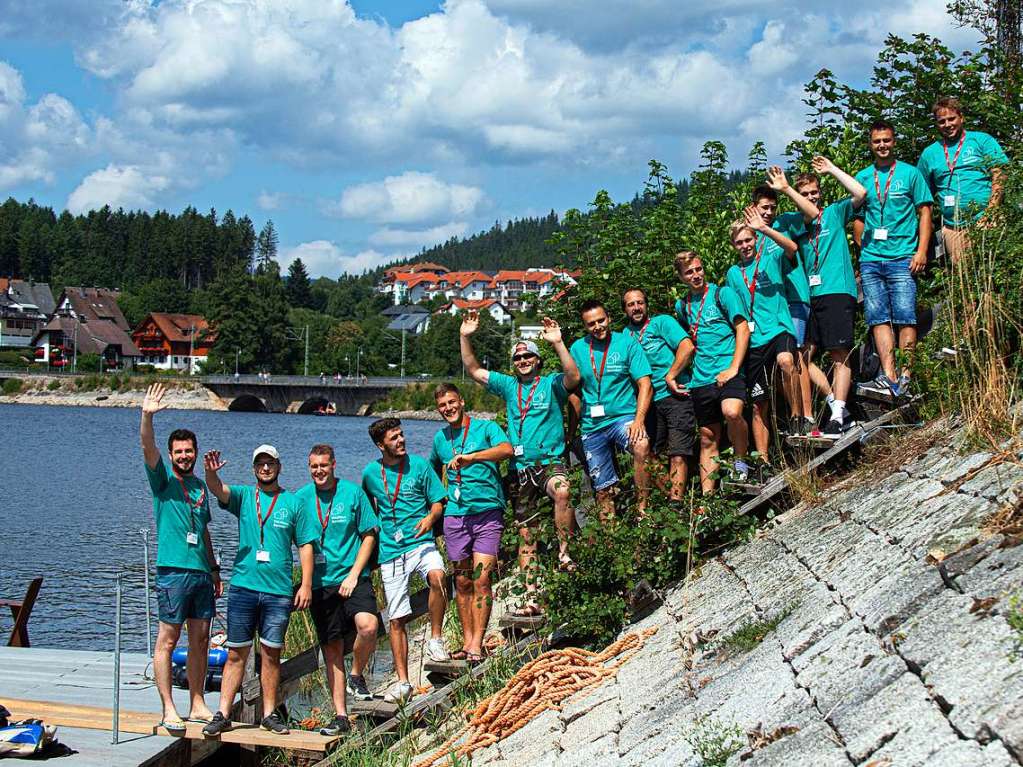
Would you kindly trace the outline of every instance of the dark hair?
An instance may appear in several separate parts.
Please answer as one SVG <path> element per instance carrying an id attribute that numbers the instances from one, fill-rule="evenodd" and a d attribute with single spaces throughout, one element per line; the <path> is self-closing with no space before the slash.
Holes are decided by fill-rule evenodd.
<path id="1" fill-rule="evenodd" d="M 625 295 L 631 292 L 640 292 L 643 296 L 645 302 L 648 302 L 648 298 L 645 289 L 637 286 L 632 286 L 623 291 L 622 296 L 621 302 L 623 311 L 625 310 Z"/>
<path id="2" fill-rule="evenodd" d="M 443 396 L 449 393 L 453 393 L 460 398 L 462 397 L 460 391 L 456 385 L 448 382 L 444 382 L 437 385 L 434 390 L 434 397 L 435 401 L 439 399 Z"/>
<path id="3" fill-rule="evenodd" d="M 376 420 L 368 426 L 368 432 L 374 444 L 378 445 L 382 444 L 388 432 L 396 428 L 400 428 L 401 424 L 400 419 L 392 417 L 387 417 Z"/>
<path id="4" fill-rule="evenodd" d="M 320 443 L 312 446 L 309 453 L 310 456 L 317 455 L 328 455 L 331 461 L 336 461 L 333 447 L 330 444 Z"/>
<path id="5" fill-rule="evenodd" d="M 945 96 L 936 100 L 932 107 L 932 115 L 936 117 L 939 110 L 944 109 L 952 110 L 962 116 L 963 113 L 961 104 L 958 98 L 950 96 Z"/>
<path id="6" fill-rule="evenodd" d="M 680 275 L 684 270 L 693 260 L 700 260 L 702 265 L 702 260 L 697 252 L 693 250 L 682 250 L 674 256 L 674 265 L 676 270 Z"/>
<path id="7" fill-rule="evenodd" d="M 817 185 L 820 189 L 820 178 L 815 173 L 807 172 L 802 172 L 795 178 L 794 187 L 798 192 L 799 187 L 806 184 L 813 183 Z"/>
<path id="8" fill-rule="evenodd" d="M 170 433 L 167 444 L 168 448 L 168 452 L 172 450 L 172 444 L 176 441 L 191 441 L 194 451 L 198 452 L 197 439 L 195 434 L 191 431 L 187 429 L 176 429 Z"/>
<path id="9" fill-rule="evenodd" d="M 603 302 L 598 299 L 591 298 L 583 302 L 579 310 L 580 316 L 585 313 L 598 308 L 603 309 L 607 313 L 607 309 Z"/>
<path id="10" fill-rule="evenodd" d="M 752 193 L 752 201 L 755 205 L 759 200 L 766 198 L 776 203 L 778 200 L 778 196 L 775 190 L 766 184 L 762 184 L 755 187 Z"/>
<path id="11" fill-rule="evenodd" d="M 874 132 L 887 131 L 891 131 L 894 137 L 896 133 L 894 126 L 886 120 L 882 119 L 879 119 L 872 122 L 868 131 L 868 136 L 871 136 Z"/>

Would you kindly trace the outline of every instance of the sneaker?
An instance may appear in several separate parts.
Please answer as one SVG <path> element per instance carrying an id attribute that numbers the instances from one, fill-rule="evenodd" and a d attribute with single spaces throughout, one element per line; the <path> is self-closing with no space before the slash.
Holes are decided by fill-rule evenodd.
<path id="1" fill-rule="evenodd" d="M 816 421 L 815 419 L 803 416 L 802 429 L 801 434 L 804 435 L 816 436 L 819 431 L 816 427 Z"/>
<path id="2" fill-rule="evenodd" d="M 355 700 L 372 700 L 373 696 L 369 691 L 364 677 L 360 675 L 349 674 L 346 683 L 346 690 Z"/>
<path id="3" fill-rule="evenodd" d="M 848 410 L 844 410 L 842 414 L 842 422 L 844 430 L 849 430 L 858 425 L 856 421 L 852 416 Z"/>
<path id="4" fill-rule="evenodd" d="M 803 418 L 796 416 L 794 416 L 789 419 L 788 423 L 787 434 L 790 436 L 797 436 L 803 433 L 801 430 L 803 427 Z"/>
<path id="5" fill-rule="evenodd" d="M 233 728 L 231 720 L 227 718 L 219 711 L 217 711 L 210 722 L 203 727 L 202 731 L 204 736 L 210 737 L 218 735 Z"/>
<path id="6" fill-rule="evenodd" d="M 902 374 L 898 379 L 892 392 L 898 397 L 906 397 L 910 396 L 910 377 Z"/>
<path id="7" fill-rule="evenodd" d="M 390 703 L 402 704 L 412 697 L 413 689 L 411 684 L 399 681 L 390 687 L 384 695 L 384 701 Z"/>
<path id="8" fill-rule="evenodd" d="M 261 723 L 261 728 L 278 735 L 284 735 L 289 734 L 290 730 L 284 723 L 276 712 L 273 712 L 264 718 Z"/>
<path id="9" fill-rule="evenodd" d="M 880 373 L 872 380 L 858 384 L 858 388 L 878 394 L 891 395 L 897 396 L 897 384 L 889 379 L 884 373 Z"/>
<path id="10" fill-rule="evenodd" d="M 443 639 L 439 638 L 431 638 L 427 644 L 427 654 L 432 661 L 439 662 L 450 661 L 450 655 L 446 647 Z"/>
<path id="11" fill-rule="evenodd" d="M 838 439 L 845 430 L 843 422 L 838 419 L 833 418 L 828 421 L 825 427 L 822 434 L 823 437 L 831 439 Z"/>
<path id="12" fill-rule="evenodd" d="M 350 720 L 345 716 L 337 715 L 331 722 L 326 725 L 319 728 L 318 733 L 324 736 L 336 736 L 345 734 L 351 731 L 352 728 Z"/>

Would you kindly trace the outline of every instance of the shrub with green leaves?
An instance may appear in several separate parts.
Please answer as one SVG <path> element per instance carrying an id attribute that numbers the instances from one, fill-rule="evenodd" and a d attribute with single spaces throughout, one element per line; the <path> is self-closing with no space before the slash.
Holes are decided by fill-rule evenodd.
<path id="1" fill-rule="evenodd" d="M 9 378 L 4 381 L 3 388 L 3 393 L 7 396 L 14 396 L 20 393 L 23 387 L 21 380 L 16 378 Z"/>

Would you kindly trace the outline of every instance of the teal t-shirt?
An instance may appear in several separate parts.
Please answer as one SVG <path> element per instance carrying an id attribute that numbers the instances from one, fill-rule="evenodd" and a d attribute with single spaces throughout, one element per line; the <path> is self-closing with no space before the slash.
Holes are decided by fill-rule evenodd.
<path id="1" fill-rule="evenodd" d="M 670 395 L 665 378 L 674 360 L 677 348 L 688 336 L 677 320 L 669 315 L 664 314 L 651 317 L 645 327 L 639 327 L 629 324 L 623 330 L 641 345 L 644 351 L 652 372 L 653 401 L 657 401 Z M 683 384 L 687 382 L 689 376 L 684 373 L 677 379 Z"/>
<path id="2" fill-rule="evenodd" d="M 513 446 L 522 445 L 523 455 L 511 458 L 511 469 L 538 464 L 548 464 L 561 461 L 565 446 L 563 409 L 568 397 L 562 373 L 539 376 L 531 382 L 523 384 L 515 377 L 492 371 L 489 375 L 487 389 L 505 400 L 509 436 Z M 522 418 L 523 408 L 526 412 Z"/>
<path id="3" fill-rule="evenodd" d="M 415 455 L 408 455 L 400 465 L 386 466 L 379 460 L 369 463 L 362 472 L 362 487 L 375 506 L 380 523 L 379 562 L 386 563 L 423 544 L 432 541 L 431 533 L 416 537 L 416 525 L 428 514 L 432 504 L 443 501 L 446 496 L 445 488 L 427 460 Z M 384 481 L 386 475 L 386 490 Z"/>
<path id="4" fill-rule="evenodd" d="M 856 216 L 851 198 L 846 198 L 824 207 L 819 219 L 809 223 L 806 230 L 797 241 L 802 259 L 807 271 L 811 297 L 838 294 L 846 294 L 856 298 L 857 290 L 846 231 L 847 224 Z"/>
<path id="5" fill-rule="evenodd" d="M 315 563 L 313 578 L 313 587 L 320 588 L 339 585 L 349 574 L 362 544 L 362 536 L 380 528 L 379 520 L 365 492 L 357 484 L 344 480 L 338 480 L 334 492 L 318 491 L 312 481 L 295 492 L 303 519 L 319 533 L 314 541 Z M 360 577 L 369 577 L 371 573 L 368 566 L 361 572 Z"/>
<path id="6" fill-rule="evenodd" d="M 446 464 L 457 454 L 471 453 L 487 449 L 510 441 L 502 429 L 492 420 L 471 419 L 467 430 L 461 427 L 453 429 L 449 425 L 438 431 L 434 438 L 430 461 L 438 475 L 446 475 L 448 501 L 445 508 L 445 516 L 464 516 L 503 508 L 505 503 L 498 461 L 479 462 L 463 468 L 458 472 L 446 469 Z"/>
<path id="7" fill-rule="evenodd" d="M 794 336 L 795 332 L 789 309 L 783 276 L 790 261 L 779 246 L 772 249 L 764 247 L 758 268 L 755 257 L 744 264 L 735 264 L 727 271 L 725 284 L 734 291 L 743 303 L 744 313 L 752 322 L 750 348 L 764 346 L 782 332 L 786 332 Z M 752 298 L 746 280 L 752 286 L 755 279 L 755 291 Z"/>
<path id="8" fill-rule="evenodd" d="M 978 131 L 964 131 L 961 148 L 958 141 L 946 147 L 943 140 L 936 141 L 923 151 L 917 166 L 941 207 L 943 221 L 946 225 L 965 226 L 980 218 L 990 199 L 992 186 L 991 168 L 1008 163 L 1008 158 L 995 138 L 986 133 Z M 949 164 L 954 168 L 954 172 L 949 169 Z"/>
<path id="9" fill-rule="evenodd" d="M 878 186 L 883 198 L 891 167 L 879 171 L 873 164 L 860 171 L 855 177 L 867 191 L 866 200 L 860 211 L 864 220 L 860 261 L 865 262 L 907 258 L 913 257 L 919 244 L 917 207 L 924 204 L 933 204 L 933 197 L 922 174 L 912 164 L 896 161 L 884 207 L 883 214 L 878 194 Z M 874 232 L 880 228 L 887 229 L 887 239 L 877 239 Z M 875 184 L 875 169 L 877 173 L 877 184 Z"/>
<path id="10" fill-rule="evenodd" d="M 810 293 L 806 265 L 797 248 L 796 260 L 794 264 L 782 255 L 783 260 L 786 297 L 789 303 L 801 303 L 810 304 Z M 794 242 L 807 230 L 802 213 L 796 212 L 787 212 L 777 216 L 772 228 L 787 237 Z M 766 248 L 772 248 L 781 251 L 781 247 L 763 235 L 758 233 L 758 247 L 762 238 L 766 240 Z"/>
<path id="11" fill-rule="evenodd" d="M 632 337 L 619 332 L 611 332 L 609 340 L 603 343 L 594 341 L 589 335 L 574 342 L 569 352 L 580 369 L 582 392 L 582 408 L 581 431 L 583 435 L 594 432 L 626 417 L 634 417 L 636 408 L 636 382 L 644 376 L 650 377 L 652 372 L 644 350 Z M 604 416 L 591 416 L 591 407 L 598 404 L 604 407 Z M 603 374 L 598 383 L 598 376 L 603 366 Z"/>
<path id="12" fill-rule="evenodd" d="M 228 504 L 219 504 L 238 519 L 238 550 L 234 561 L 231 584 L 262 593 L 289 596 L 293 594 L 292 568 L 293 564 L 292 545 L 299 546 L 315 542 L 319 533 L 300 512 L 300 506 L 295 494 L 282 490 L 274 497 L 253 486 L 230 485 Z M 258 561 L 256 553 L 261 550 L 269 553 L 270 561 Z M 257 511 L 265 521 L 262 533 Z"/>
<path id="13" fill-rule="evenodd" d="M 168 468 L 161 456 L 154 469 L 145 464 L 147 476 L 153 496 L 153 507 L 157 533 L 157 566 L 210 572 L 204 535 L 211 517 L 208 491 L 204 482 L 193 475 L 181 479 Z M 195 534 L 195 544 L 189 543 L 189 536 Z"/>
<path id="14" fill-rule="evenodd" d="M 716 375 L 729 367 L 735 352 L 736 343 L 734 325 L 740 320 L 748 320 L 745 307 L 738 295 L 730 287 L 708 284 L 704 299 L 687 296 L 676 301 L 675 312 L 682 320 L 681 324 L 688 327 L 690 333 L 695 335 L 695 352 L 691 366 L 690 390 L 716 383 Z M 722 315 L 721 306 L 729 316 Z"/>

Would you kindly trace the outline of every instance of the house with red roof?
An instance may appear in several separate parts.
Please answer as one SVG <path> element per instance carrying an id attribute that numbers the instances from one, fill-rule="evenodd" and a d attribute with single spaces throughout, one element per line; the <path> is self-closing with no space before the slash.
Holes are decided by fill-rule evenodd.
<path id="1" fill-rule="evenodd" d="M 182 371 L 191 374 L 198 372 L 199 365 L 206 361 L 216 339 L 216 334 L 201 315 L 153 312 L 145 317 L 132 332 L 131 336 L 142 356 L 141 362 L 159 369 Z"/>
<path id="2" fill-rule="evenodd" d="M 513 316 L 508 307 L 493 299 L 469 300 L 454 298 L 452 301 L 439 308 L 436 313 L 446 313 L 457 316 L 466 309 L 475 309 L 481 312 L 487 312 L 500 324 L 506 324 L 512 321 Z"/>

